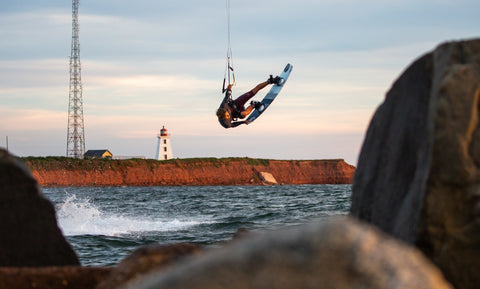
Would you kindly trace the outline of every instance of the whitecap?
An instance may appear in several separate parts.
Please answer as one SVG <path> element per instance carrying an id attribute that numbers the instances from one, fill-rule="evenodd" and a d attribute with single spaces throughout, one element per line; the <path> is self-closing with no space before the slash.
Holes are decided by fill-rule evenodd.
<path id="1" fill-rule="evenodd" d="M 91 235 L 120 236 L 118 235 L 146 232 L 159 232 L 183 230 L 201 224 L 209 223 L 209 219 L 197 219 L 193 220 L 173 218 L 167 219 L 150 218 L 143 216 L 128 216 L 119 214 L 104 212 L 94 203 L 88 199 L 77 198 L 75 194 L 67 194 L 65 200 L 57 207 L 57 214 L 59 225 L 66 236 Z"/>

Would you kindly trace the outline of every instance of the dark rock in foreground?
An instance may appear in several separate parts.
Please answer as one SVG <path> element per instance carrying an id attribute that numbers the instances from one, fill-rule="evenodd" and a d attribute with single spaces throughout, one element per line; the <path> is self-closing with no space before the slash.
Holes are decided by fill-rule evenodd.
<path id="1" fill-rule="evenodd" d="M 393 85 L 384 102 L 375 113 L 368 130 L 360 156 L 354 180 L 351 214 L 377 226 L 386 232 L 411 244 L 415 244 L 442 269 L 445 275 L 457 289 L 477 288 L 480 283 L 480 188 L 480 131 L 479 122 L 480 74 L 480 40 L 445 43 L 414 62 Z"/>
<path id="2" fill-rule="evenodd" d="M 271 233 L 253 235 L 248 238 L 242 238 L 222 248 L 201 255 L 193 260 L 174 267 L 166 272 L 157 272 L 126 288 L 133 289 L 175 288 L 204 289 L 228 288 L 232 289 L 261 288 L 275 289 L 284 288 L 323 288 L 338 289 L 363 288 L 378 289 L 394 288 L 443 289 L 452 288 L 443 278 L 439 270 L 432 265 L 418 250 L 406 246 L 384 235 L 374 228 L 345 217 L 340 217 L 304 226 Z"/>
<path id="3" fill-rule="evenodd" d="M 80 265 L 77 256 L 62 234 L 57 224 L 54 207 L 41 193 L 37 183 L 23 163 L 10 155 L 4 150 L 0 150 L 0 266 L 22 267 L 62 266 L 69 265 Z"/>
<path id="4" fill-rule="evenodd" d="M 164 270 L 170 266 L 188 256 L 200 253 L 201 249 L 199 246 L 191 244 L 174 244 L 170 245 L 152 245 L 141 247 L 136 250 L 130 255 L 124 259 L 112 270 L 111 274 L 102 281 L 95 289 L 103 289 L 118 288 L 136 280 L 153 271 L 158 270 Z"/>
<path id="5" fill-rule="evenodd" d="M 34 288 L 41 289 L 95 289 L 97 284 L 110 273 L 110 268 L 77 267 L 64 266 L 62 267 L 25 268 L 0 268 L 0 288 L 5 289 L 30 289 Z"/>

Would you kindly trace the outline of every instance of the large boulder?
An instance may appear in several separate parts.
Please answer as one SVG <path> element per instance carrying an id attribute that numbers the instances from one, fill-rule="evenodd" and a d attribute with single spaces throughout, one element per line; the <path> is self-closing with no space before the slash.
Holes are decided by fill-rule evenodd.
<path id="1" fill-rule="evenodd" d="M 411 244 L 415 244 L 442 269 L 446 276 L 457 289 L 477 288 L 480 283 L 480 180 L 480 138 L 479 115 L 480 81 L 480 39 L 445 43 L 415 61 L 396 81 L 372 119 L 362 148 L 353 184 L 351 214 L 380 228 L 384 231 Z"/>
<path id="2" fill-rule="evenodd" d="M 57 224 L 54 206 L 43 196 L 37 183 L 23 163 L 18 159 L 10 155 L 4 150 L 0 150 L 0 266 L 29 267 L 79 265 L 77 256 L 68 242 L 67 242 Z"/>
<path id="3" fill-rule="evenodd" d="M 119 288 L 135 281 L 154 271 L 164 270 L 183 259 L 201 253 L 201 248 L 197 245 L 185 243 L 183 244 L 159 245 L 153 245 L 143 246 L 137 249 L 131 254 L 121 261 L 104 280 L 97 285 L 96 289 L 104 289 Z"/>
<path id="4" fill-rule="evenodd" d="M 221 248 L 207 252 L 192 260 L 173 267 L 167 271 L 154 273 L 138 282 L 128 286 L 129 289 L 158 289 L 163 288 L 174 289 L 179 288 L 202 289 L 231 288 L 229 289 L 266 288 L 270 289 L 315 288 L 346 289 L 357 288 L 382 289 L 421 288 L 453 289 L 443 278 L 441 272 L 426 259 L 420 251 L 400 243 L 382 233 L 375 228 L 345 217 L 337 217 L 307 225 L 274 232 L 253 234 L 247 238 L 241 238 Z"/>

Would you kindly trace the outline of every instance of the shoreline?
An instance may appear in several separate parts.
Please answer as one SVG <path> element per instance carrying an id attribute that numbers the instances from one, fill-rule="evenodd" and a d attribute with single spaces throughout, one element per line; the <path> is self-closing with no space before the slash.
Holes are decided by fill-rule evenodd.
<path id="1" fill-rule="evenodd" d="M 311 184 L 352 184 L 355 166 L 346 163 L 343 159 L 321 160 L 280 160 L 241 158 L 211 158 L 177 159 L 165 161 L 160 161 L 149 159 L 109 160 L 102 159 L 84 160 L 60 157 L 37 158 L 22 158 L 30 170 L 33 176 L 42 187 L 85 187 L 126 186 L 203 186 L 238 185 L 262 185 L 269 184 L 288 185 Z M 263 172 L 274 176 L 275 182 L 267 182 L 262 176 Z"/>

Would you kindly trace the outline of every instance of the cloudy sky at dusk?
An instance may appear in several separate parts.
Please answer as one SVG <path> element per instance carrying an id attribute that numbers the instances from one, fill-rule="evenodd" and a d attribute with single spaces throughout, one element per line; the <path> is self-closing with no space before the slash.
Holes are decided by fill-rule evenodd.
<path id="1" fill-rule="evenodd" d="M 171 134 L 174 156 L 179 158 L 202 157 L 246 157 L 278 159 L 319 159 L 342 158 L 355 165 L 367 126 L 376 108 L 382 101 L 391 84 L 412 61 L 443 42 L 478 37 L 480 33 L 480 2 L 476 0 L 461 0 L 387 1 L 321 0 L 273 1 L 231 0 L 231 41 L 237 80 L 234 97 L 247 91 L 272 74 L 279 74 L 288 62 L 294 66 L 290 79 L 272 106 L 253 124 L 227 130 L 221 127 L 216 120 L 215 111 L 223 97 L 221 93 L 227 45 L 227 21 L 225 0 L 166 1 L 162 0 L 80 0 L 79 14 L 86 149 L 109 149 L 114 155 L 154 157 L 158 132 L 164 124 Z M 66 148 L 69 73 L 68 61 L 71 47 L 71 1 L 59 0 L 0 1 L 0 147 L 5 147 L 7 135 L 10 152 L 20 156 L 65 156 Z M 259 100 L 268 90 L 264 90 L 254 99 Z"/>

